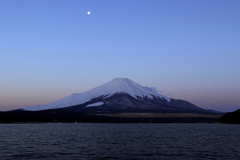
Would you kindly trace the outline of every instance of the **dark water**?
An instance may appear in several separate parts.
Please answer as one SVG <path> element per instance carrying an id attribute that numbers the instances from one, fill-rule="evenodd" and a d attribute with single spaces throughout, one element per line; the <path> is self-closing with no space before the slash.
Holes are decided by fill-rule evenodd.
<path id="1" fill-rule="evenodd" d="M 203 159 L 240 159 L 240 125 L 211 124 L 0 124 L 0 159 L 15 159 L 19 160 L 46 159 L 64 159 L 68 160 L 75 159 L 91 159 L 95 160 L 102 159 L 127 159 L 148 160 L 161 159 L 166 160 L 182 159 L 186 160 Z"/>

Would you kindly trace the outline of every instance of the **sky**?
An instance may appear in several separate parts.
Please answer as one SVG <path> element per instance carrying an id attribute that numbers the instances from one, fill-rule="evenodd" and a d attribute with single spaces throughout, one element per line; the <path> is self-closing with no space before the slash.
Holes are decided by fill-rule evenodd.
<path id="1" fill-rule="evenodd" d="M 143 86 L 154 87 L 163 95 L 176 99 L 186 100 L 202 108 L 226 112 L 233 111 L 240 108 L 240 0 L 234 0 L 115 0 L 0 0 L 0 112 L 29 106 L 44 105 L 75 93 L 81 93 L 103 84 L 115 78 L 128 78 Z M 90 11 L 90 16 L 86 13 Z"/>

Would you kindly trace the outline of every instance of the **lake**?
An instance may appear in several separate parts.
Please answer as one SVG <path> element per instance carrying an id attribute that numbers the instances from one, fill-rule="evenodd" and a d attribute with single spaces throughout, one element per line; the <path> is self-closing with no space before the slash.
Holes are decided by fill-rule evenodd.
<path id="1" fill-rule="evenodd" d="M 118 124 L 66 123 L 48 123 L 44 124 L 0 124 L 0 159 L 23 160 L 31 160 L 44 159 L 53 160 L 57 159 L 76 160 L 82 159 L 87 160 L 116 159 L 141 160 L 168 160 L 181 159 L 185 160 L 220 159 L 240 159 L 240 125 L 214 124 Z"/>

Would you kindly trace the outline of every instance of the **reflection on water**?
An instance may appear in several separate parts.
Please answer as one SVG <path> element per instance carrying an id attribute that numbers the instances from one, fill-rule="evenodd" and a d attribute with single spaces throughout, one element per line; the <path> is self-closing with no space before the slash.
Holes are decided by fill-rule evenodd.
<path id="1" fill-rule="evenodd" d="M 239 125 L 211 124 L 0 124 L 0 159 L 15 159 L 19 160 L 32 159 L 104 159 L 135 159 L 139 160 L 146 159 L 162 159 L 166 160 L 181 159 L 188 160 L 199 159 L 240 159 L 240 129 Z"/>

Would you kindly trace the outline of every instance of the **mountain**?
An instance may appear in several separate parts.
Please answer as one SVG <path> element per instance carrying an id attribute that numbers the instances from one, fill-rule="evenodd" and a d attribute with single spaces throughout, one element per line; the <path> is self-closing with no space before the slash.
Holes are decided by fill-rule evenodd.
<path id="1" fill-rule="evenodd" d="M 220 122 L 223 123 L 236 124 L 240 124 L 240 109 L 237 110 L 233 112 L 229 112 L 225 114 L 220 118 Z"/>
<path id="2" fill-rule="evenodd" d="M 85 113 L 115 113 L 138 112 L 143 112 L 166 113 L 215 113 L 215 111 L 208 111 L 194 105 L 189 102 L 181 100 L 173 99 L 159 94 L 151 88 L 142 86 L 129 79 L 125 78 L 116 78 L 111 81 L 93 89 L 83 93 L 75 93 L 69 96 L 54 102 L 48 104 L 43 106 L 39 105 L 32 107 L 26 107 L 22 110 L 31 111 L 36 111 L 52 109 L 60 109 L 64 110 L 80 112 Z"/>

